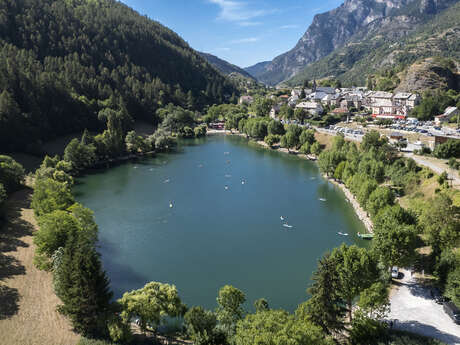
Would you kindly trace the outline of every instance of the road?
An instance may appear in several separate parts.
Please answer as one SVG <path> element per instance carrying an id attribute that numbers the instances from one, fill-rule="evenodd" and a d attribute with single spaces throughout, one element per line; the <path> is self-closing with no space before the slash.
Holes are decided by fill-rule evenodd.
<path id="1" fill-rule="evenodd" d="M 419 334 L 438 339 L 450 345 L 456 345 L 460 344 L 460 325 L 456 325 L 444 311 L 442 305 L 439 305 L 431 298 L 429 289 L 424 287 L 416 282 L 411 276 L 410 271 L 402 270 L 403 278 L 397 281 L 398 286 L 397 291 L 390 297 L 391 309 L 389 319 L 395 319 L 394 328 Z"/>
<path id="2" fill-rule="evenodd" d="M 458 173 L 449 168 L 443 161 L 434 162 L 425 157 L 417 156 L 412 153 L 403 153 L 405 157 L 412 158 L 418 164 L 426 167 L 432 170 L 437 174 L 442 174 L 444 171 L 448 173 L 448 178 L 452 180 L 453 187 L 460 187 L 460 178 Z"/>

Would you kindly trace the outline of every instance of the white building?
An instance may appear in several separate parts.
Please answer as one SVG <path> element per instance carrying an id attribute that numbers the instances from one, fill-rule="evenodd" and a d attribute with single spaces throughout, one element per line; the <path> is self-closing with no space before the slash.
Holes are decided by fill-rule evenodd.
<path id="1" fill-rule="evenodd" d="M 302 102 L 296 105 L 296 109 L 302 109 L 312 115 L 320 115 L 322 114 L 324 110 L 321 104 L 314 102 Z"/>
<path id="2" fill-rule="evenodd" d="M 460 112 L 458 108 L 456 107 L 448 107 L 443 114 L 436 116 L 435 117 L 435 123 L 438 125 L 442 123 L 443 122 L 448 122 L 452 117 L 460 114 Z"/>

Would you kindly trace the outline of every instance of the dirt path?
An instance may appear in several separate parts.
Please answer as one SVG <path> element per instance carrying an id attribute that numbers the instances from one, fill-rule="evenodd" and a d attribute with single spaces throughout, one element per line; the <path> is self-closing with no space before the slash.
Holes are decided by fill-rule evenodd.
<path id="1" fill-rule="evenodd" d="M 51 274 L 36 269 L 33 264 L 33 260 L 35 247 L 32 240 L 32 233 L 37 227 L 33 213 L 30 207 L 30 199 L 32 191 L 28 188 L 14 194 L 7 203 L 7 223 L 0 232 L 0 344 L 17 345 L 72 345 L 78 342 L 79 336 L 72 331 L 69 322 L 55 310 L 59 302 L 53 291 Z"/>

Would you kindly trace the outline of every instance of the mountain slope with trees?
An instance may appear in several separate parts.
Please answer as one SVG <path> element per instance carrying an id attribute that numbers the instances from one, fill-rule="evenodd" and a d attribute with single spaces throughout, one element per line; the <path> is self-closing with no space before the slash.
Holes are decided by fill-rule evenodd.
<path id="1" fill-rule="evenodd" d="M 385 1 L 371 0 L 346 0 L 341 6 L 331 11 L 317 15 L 305 34 L 291 51 L 277 57 L 270 63 L 257 71 L 254 75 L 259 81 L 272 85 L 277 84 L 296 75 L 309 65 L 345 47 L 352 47 L 341 59 L 346 62 L 357 59 L 357 55 L 366 53 L 370 46 L 365 46 L 364 51 L 353 49 L 354 44 L 359 44 L 362 39 L 368 38 L 372 44 L 373 39 L 382 40 L 393 39 L 407 35 L 413 28 L 427 20 L 458 0 L 389 0 Z"/>
<path id="2" fill-rule="evenodd" d="M 243 76 L 252 80 L 254 80 L 254 77 L 249 74 L 248 72 L 243 69 L 220 58 L 211 54 L 200 52 L 198 53 L 204 58 L 219 71 L 225 75 L 229 75 L 232 73 L 237 73 Z"/>
<path id="3" fill-rule="evenodd" d="M 100 130 L 106 124 L 96 116 L 100 111 L 109 108 L 125 114 L 125 125 L 129 125 L 131 119 L 143 119 L 158 124 L 156 110 L 170 103 L 182 106 L 191 110 L 200 110 L 206 105 L 221 102 L 237 91 L 231 82 L 219 73 L 181 38 L 169 29 L 141 15 L 115 0 L 92 1 L 88 0 L 0 0 L 0 146 L 4 151 L 19 150 L 33 151 L 40 147 L 40 141 L 87 128 L 91 130 Z"/>
<path id="4" fill-rule="evenodd" d="M 408 8 L 394 16 L 377 21 L 364 30 L 354 35 L 347 45 L 324 58 L 308 66 L 287 83 L 291 85 L 301 84 L 305 79 L 334 78 L 339 80 L 345 85 L 363 85 L 367 83 L 371 86 L 381 89 L 393 89 L 403 82 L 398 90 L 405 91 L 420 91 L 432 88 L 457 88 L 456 73 L 457 65 L 460 58 L 460 5 L 458 1 L 446 1 L 437 8 L 446 8 L 437 14 L 426 13 L 422 16 L 416 17 L 420 7 Z M 424 0 L 418 0 L 415 4 L 420 4 Z M 421 63 L 420 59 L 429 59 Z"/>

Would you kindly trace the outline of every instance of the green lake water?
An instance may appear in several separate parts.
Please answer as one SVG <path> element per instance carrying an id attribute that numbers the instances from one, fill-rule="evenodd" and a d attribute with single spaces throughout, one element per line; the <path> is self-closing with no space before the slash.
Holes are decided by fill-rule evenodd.
<path id="1" fill-rule="evenodd" d="M 249 143 L 245 138 L 216 135 L 203 139 L 182 142 L 177 153 L 162 155 L 139 162 L 129 163 L 83 177 L 75 188 L 77 200 L 94 211 L 99 230 L 99 252 L 117 298 L 124 292 L 140 288 L 149 281 L 165 282 L 176 285 L 183 300 L 188 306 L 199 305 L 212 309 L 216 306 L 216 298 L 219 288 L 229 283 L 245 292 L 249 306 L 258 298 L 265 297 L 273 308 L 282 308 L 292 311 L 307 298 L 306 290 L 318 259 L 326 252 L 343 243 L 365 245 L 355 234 L 366 231 L 341 191 L 321 177 L 316 164 L 286 154 L 270 151 Z M 350 236 L 341 236 L 337 232 L 348 233 Z M 284 227 L 285 222 L 293 228 Z"/>

